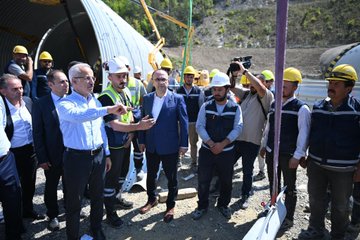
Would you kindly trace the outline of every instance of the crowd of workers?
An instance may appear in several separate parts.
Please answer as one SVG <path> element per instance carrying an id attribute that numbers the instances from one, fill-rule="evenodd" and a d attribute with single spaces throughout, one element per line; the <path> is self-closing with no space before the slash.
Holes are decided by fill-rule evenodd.
<path id="1" fill-rule="evenodd" d="M 90 222 L 91 236 L 95 239 L 107 239 L 102 229 L 103 209 L 105 205 L 107 223 L 114 228 L 122 227 L 123 222 L 117 213 L 117 209 L 132 209 L 133 204 L 122 197 L 122 183 L 129 169 L 131 143 L 134 150 L 134 159 L 137 177 L 142 178 L 144 174 L 143 170 L 144 152 L 146 156 L 146 169 L 147 202 L 139 209 L 139 214 L 147 214 L 157 203 L 156 180 L 161 165 L 168 182 L 168 193 L 163 220 L 167 223 L 174 219 L 176 198 L 178 193 L 177 175 L 180 156 L 185 155 L 190 144 L 191 164 L 198 177 L 198 205 L 191 214 L 191 219 L 198 220 L 205 215 L 209 207 L 209 195 L 213 187 L 217 185 L 219 190 L 216 207 L 225 218 L 230 219 L 233 214 L 229 206 L 232 196 L 232 184 L 234 165 L 241 159 L 243 178 L 239 203 L 241 209 L 247 209 L 253 192 L 253 181 L 265 179 L 265 164 L 270 187 L 269 199 L 273 194 L 275 117 L 274 94 L 282 94 L 282 108 L 277 177 L 286 186 L 285 205 L 288 213 L 280 228 L 286 230 L 293 226 L 297 200 L 296 175 L 298 166 L 307 167 L 310 213 L 309 228 L 300 232 L 299 239 L 323 238 L 325 229 L 325 215 L 329 207 L 331 214 L 331 239 L 343 239 L 347 230 L 360 230 L 360 132 L 360 101 L 352 96 L 351 92 L 358 78 L 355 70 L 351 65 L 343 64 L 336 66 L 326 79 L 328 83 L 328 97 L 310 106 L 297 98 L 295 93 L 302 80 L 301 72 L 292 66 L 284 70 L 282 92 L 278 93 L 273 91 L 274 75 L 269 69 L 255 75 L 238 61 L 238 70 L 226 74 L 216 69 L 197 71 L 191 66 L 185 67 L 183 86 L 179 85 L 170 60 L 165 58 L 158 69 L 149 74 L 146 80 L 142 79 L 140 67 L 134 67 L 134 77 L 130 76 L 131 67 L 127 59 L 121 56 L 112 58 L 103 65 L 108 74 L 109 85 L 96 97 L 93 93 L 95 79 L 93 70 L 88 64 L 74 61 L 69 64 L 67 76 L 62 70 L 52 69 L 53 59 L 49 52 L 43 51 L 39 57 L 40 68 L 33 71 L 33 62 L 25 47 L 18 45 L 13 48 L 13 58 L 5 68 L 0 80 L 0 199 L 4 213 L 6 239 L 20 239 L 25 230 L 22 218 L 44 219 L 45 215 L 38 213 L 33 205 L 37 167 L 43 168 L 46 178 L 44 196 L 49 231 L 59 230 L 57 188 L 61 178 L 63 188 L 67 239 L 78 239 L 83 196 L 87 195 L 91 201 Z M 354 199 L 350 223 L 349 218 L 349 202 L 352 194 Z M 259 172 L 255 176 L 253 172 L 256 157 L 259 161 Z M 200 137 L 202 141 L 200 149 L 197 144 Z M 211 185 L 214 179 L 218 184 Z"/>

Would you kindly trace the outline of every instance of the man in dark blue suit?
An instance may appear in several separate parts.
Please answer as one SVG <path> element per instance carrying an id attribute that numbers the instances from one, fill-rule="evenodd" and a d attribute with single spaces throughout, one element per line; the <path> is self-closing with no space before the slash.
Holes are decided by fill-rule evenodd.
<path id="1" fill-rule="evenodd" d="M 53 231 L 59 229 L 59 223 L 57 217 L 59 213 L 57 198 L 57 187 L 61 176 L 63 176 L 63 158 L 64 146 L 61 132 L 59 126 L 59 120 L 56 109 L 57 102 L 68 93 L 69 83 L 65 74 L 59 70 L 54 70 L 48 74 L 48 84 L 51 89 L 51 93 L 34 102 L 32 113 L 33 131 L 34 144 L 39 166 L 44 169 L 46 179 L 45 188 L 44 199 L 47 210 L 47 215 L 49 218 L 48 228 Z"/>
<path id="2" fill-rule="evenodd" d="M 147 168 L 148 172 L 147 177 L 147 189 L 148 201 L 140 210 L 140 214 L 144 214 L 157 204 L 156 193 L 156 178 L 160 163 L 161 162 L 168 181 L 168 195 L 166 204 L 167 206 L 164 217 L 164 222 L 169 222 L 173 219 L 174 213 L 175 201 L 178 192 L 177 173 L 177 166 L 179 159 L 179 154 L 182 155 L 187 151 L 188 143 L 188 118 L 185 103 L 183 97 L 168 90 L 168 74 L 163 70 L 155 70 L 152 77 L 156 91 L 144 96 L 143 101 L 143 107 L 142 112 L 144 116 L 148 115 L 156 120 L 156 124 L 150 129 L 139 134 L 140 151 L 144 151 L 146 147 Z"/>

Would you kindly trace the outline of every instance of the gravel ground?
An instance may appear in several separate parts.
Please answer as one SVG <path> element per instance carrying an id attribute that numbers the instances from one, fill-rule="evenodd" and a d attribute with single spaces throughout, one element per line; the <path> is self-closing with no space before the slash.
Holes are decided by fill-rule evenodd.
<path id="1" fill-rule="evenodd" d="M 138 188 L 133 189 L 124 195 L 126 199 L 134 202 L 134 208 L 131 210 L 119 210 L 118 213 L 126 223 L 119 229 L 110 228 L 104 221 L 103 226 L 108 239 L 118 240 L 123 239 L 206 239 L 242 239 L 255 222 L 259 213 L 263 210 L 260 202 L 266 202 L 269 198 L 268 182 L 267 178 L 263 180 L 254 183 L 254 194 L 251 198 L 250 205 L 247 210 L 240 210 L 238 202 L 240 195 L 240 190 L 242 182 L 241 161 L 238 161 L 235 171 L 233 183 L 233 197 L 230 204 L 233 214 L 230 220 L 225 219 L 217 210 L 214 206 L 216 198 L 212 196 L 209 198 L 211 203 L 208 212 L 203 218 L 198 221 L 192 220 L 190 214 L 196 207 L 197 197 L 177 201 L 175 213 L 175 219 L 169 224 L 164 223 L 162 219 L 166 207 L 165 204 L 160 204 L 146 214 L 142 215 L 138 214 L 138 209 L 145 203 L 147 198 L 145 192 Z M 297 185 L 298 189 L 298 202 L 294 221 L 294 225 L 290 230 L 283 233 L 279 233 L 277 239 L 296 239 L 301 230 L 307 228 L 309 217 L 309 213 L 304 212 L 305 207 L 308 203 L 306 170 L 299 168 Z M 47 224 L 47 220 L 36 221 L 24 220 L 28 232 L 24 235 L 24 239 L 50 239 L 55 240 L 66 239 L 65 220 L 62 196 L 62 192 L 59 186 L 58 194 L 60 199 L 61 213 L 59 218 L 61 229 L 55 232 L 51 232 L 46 229 Z M 187 181 L 182 178 L 194 172 L 190 167 L 191 160 L 187 157 L 184 157 L 182 166 L 179 169 L 179 188 L 197 187 L 197 176 Z M 38 170 L 37 181 L 37 190 L 34 199 L 35 205 L 35 209 L 45 214 L 45 207 L 43 201 L 44 177 L 42 170 Z M 89 221 L 89 217 L 82 220 L 80 232 L 82 234 L 88 233 Z M 159 181 L 159 191 L 166 188 L 166 177 L 161 173 Z M 88 199 L 86 200 L 84 210 L 89 214 L 90 207 Z M 3 240 L 4 229 L 3 224 L 0 227 L 0 239 Z M 358 239 L 358 233 L 347 236 L 347 239 Z M 329 220 L 326 219 L 327 228 L 329 229 Z M 258 168 L 256 163 L 254 172 L 256 173 Z M 325 239 L 329 239 L 328 235 Z"/>

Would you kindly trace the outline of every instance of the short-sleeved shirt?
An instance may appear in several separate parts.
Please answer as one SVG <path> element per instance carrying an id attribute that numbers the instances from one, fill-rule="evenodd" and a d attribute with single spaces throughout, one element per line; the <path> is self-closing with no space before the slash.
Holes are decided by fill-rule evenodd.
<path id="1" fill-rule="evenodd" d="M 253 94 L 250 92 L 247 96 L 242 102 L 240 106 L 242 111 L 243 117 L 243 129 L 240 135 L 237 140 L 243 141 L 250 142 L 257 145 L 261 145 L 261 140 L 266 120 L 265 116 L 261 108 L 260 102 L 258 100 L 258 93 Z M 270 90 L 266 89 L 265 95 L 261 98 L 259 97 L 266 114 L 268 113 L 271 104 L 274 99 L 274 97 Z"/>

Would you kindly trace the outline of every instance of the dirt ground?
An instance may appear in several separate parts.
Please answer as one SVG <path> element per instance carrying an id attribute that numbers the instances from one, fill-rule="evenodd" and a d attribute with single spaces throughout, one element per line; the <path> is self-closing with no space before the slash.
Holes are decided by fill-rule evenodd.
<path id="1" fill-rule="evenodd" d="M 146 192 L 135 189 L 125 195 L 126 199 L 134 202 L 134 208 L 130 210 L 119 210 L 118 213 L 126 223 L 119 229 L 113 229 L 104 222 L 103 227 L 108 240 L 133 239 L 139 240 L 148 239 L 192 239 L 196 240 L 209 239 L 242 239 L 256 221 L 258 213 L 263 210 L 261 202 L 269 201 L 268 178 L 254 183 L 254 192 L 248 210 L 241 210 L 238 203 L 242 183 L 241 160 L 239 160 L 233 180 L 233 196 L 230 204 L 233 214 L 230 220 L 225 219 L 215 208 L 216 198 L 211 195 L 209 211 L 203 218 L 197 221 L 192 220 L 190 215 L 197 205 L 197 197 L 177 201 L 174 220 L 168 224 L 164 223 L 162 219 L 166 206 L 161 203 L 145 215 L 139 215 L 138 210 L 147 200 Z M 237 50 L 223 49 L 195 48 L 193 52 L 194 66 L 207 69 L 218 68 L 225 72 L 231 57 L 253 55 L 253 71 L 259 71 L 266 68 L 274 69 L 274 49 L 251 49 Z M 277 239 L 296 239 L 301 230 L 307 228 L 309 217 L 309 213 L 304 212 L 305 207 L 308 203 L 306 170 L 299 168 L 297 184 L 298 192 L 298 200 L 293 227 L 288 231 L 279 234 Z M 66 239 L 65 219 L 63 205 L 62 192 L 59 186 L 60 210 L 61 214 L 59 218 L 61 226 L 59 231 L 51 232 L 46 229 L 47 225 L 47 220 L 34 221 L 24 220 L 28 232 L 23 235 L 23 239 L 46 239 L 59 240 Z M 287 53 L 287 66 L 295 66 L 302 70 L 305 75 L 319 75 L 318 58 L 325 49 L 290 49 Z M 186 156 L 178 173 L 179 188 L 197 187 L 197 176 L 186 182 L 183 178 L 194 172 L 190 168 L 190 159 Z M 46 212 L 43 199 L 44 179 L 43 171 L 39 169 L 37 177 L 37 186 L 34 201 L 36 210 L 42 213 Z M 80 234 L 89 233 L 89 217 L 82 220 Z M 159 181 L 160 189 L 166 189 L 166 177 L 161 173 Z M 4 225 L 0 223 L 0 240 L 4 240 Z M 181 49 L 168 49 L 168 55 L 178 54 Z M 347 239 L 360 239 L 357 233 L 347 235 Z M 87 199 L 84 210 L 89 214 L 90 207 Z M 329 218 L 325 218 L 328 230 L 330 223 Z M 256 174 L 258 170 L 256 161 L 254 172 Z"/>
<path id="2" fill-rule="evenodd" d="M 275 49 L 263 48 L 246 48 L 242 49 L 226 48 L 204 47 L 195 46 L 192 50 L 192 65 L 197 69 L 208 69 L 210 72 L 212 68 L 217 68 L 221 71 L 226 72 L 231 60 L 236 57 L 252 56 L 252 64 L 250 71 L 257 73 L 266 69 L 275 70 Z M 298 48 L 294 49 L 286 49 L 286 62 L 285 67 L 297 67 L 302 73 L 305 76 L 313 78 L 321 75 L 319 64 L 319 59 L 322 53 L 326 51 L 326 48 L 305 48 L 301 49 Z M 183 48 L 165 48 L 165 53 L 172 57 L 177 57 L 181 56 Z"/>
<path id="3" fill-rule="evenodd" d="M 233 181 L 233 196 L 230 204 L 233 214 L 230 220 L 226 219 L 215 209 L 216 197 L 210 195 L 210 205 L 208 213 L 198 221 L 191 220 L 191 212 L 196 208 L 197 197 L 177 201 L 175 213 L 175 219 L 169 224 L 163 222 L 162 218 L 166 207 L 165 204 L 160 204 L 146 214 L 142 215 L 138 213 L 139 208 L 147 201 L 146 192 L 139 187 L 134 187 L 129 193 L 125 193 L 124 197 L 128 200 L 134 202 L 134 208 L 130 210 L 118 210 L 117 213 L 121 216 L 125 223 L 120 229 L 113 229 L 103 221 L 103 228 L 108 240 L 137 239 L 135 240 L 153 239 L 192 240 L 229 239 L 242 239 L 256 221 L 258 215 L 263 209 L 260 202 L 265 202 L 269 200 L 268 182 L 267 178 L 261 181 L 255 182 L 253 187 L 254 193 L 251 197 L 250 205 L 247 210 L 241 210 L 238 203 L 240 196 L 240 191 L 242 183 L 241 160 L 239 160 L 235 170 Z M 287 239 L 296 239 L 301 230 L 307 228 L 309 217 L 309 213 L 304 212 L 305 207 L 308 203 L 306 170 L 299 168 L 297 185 L 298 193 L 298 200 L 293 227 L 288 231 L 279 233 L 276 239 L 284 240 Z M 34 221 L 25 220 L 25 225 L 27 229 L 27 233 L 23 235 L 23 239 L 48 239 L 57 240 L 66 239 L 65 220 L 61 188 L 59 187 L 58 194 L 60 199 L 60 210 L 61 214 L 59 218 L 61 229 L 55 232 L 51 232 L 45 228 L 47 227 L 47 220 Z M 178 173 L 179 188 L 197 187 L 197 176 L 187 181 L 182 178 L 194 173 L 190 166 L 191 161 L 189 157 L 185 157 L 182 161 L 182 165 Z M 38 170 L 36 195 L 34 199 L 35 205 L 35 209 L 40 212 L 45 213 L 46 211 L 43 201 L 44 177 L 42 170 Z M 81 221 L 80 235 L 89 233 L 89 216 Z M 159 191 L 166 190 L 166 177 L 161 173 L 159 180 Z M 88 215 L 90 210 L 89 200 L 85 200 L 84 209 Z M 347 235 L 347 239 L 359 239 L 357 233 Z M 4 227 L 0 224 L 0 239 L 3 240 Z M 329 230 L 330 223 L 329 216 L 326 217 L 326 224 Z M 258 169 L 256 160 L 254 172 L 257 173 Z M 330 239 L 328 235 L 325 239 Z"/>

